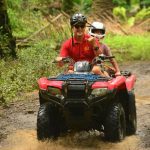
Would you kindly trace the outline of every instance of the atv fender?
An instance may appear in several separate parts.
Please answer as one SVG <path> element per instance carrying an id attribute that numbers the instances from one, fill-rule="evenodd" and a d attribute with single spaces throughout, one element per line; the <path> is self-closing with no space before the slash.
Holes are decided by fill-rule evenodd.
<path id="1" fill-rule="evenodd" d="M 130 91 L 134 88 L 134 86 L 136 79 L 135 75 L 132 75 L 126 79 L 126 82 L 125 80 L 127 90 Z"/>
<path id="2" fill-rule="evenodd" d="M 119 76 L 110 81 L 107 81 L 110 83 L 108 87 L 109 90 L 117 89 L 121 89 L 124 88 L 125 84 L 125 82 L 126 78 L 123 76 Z"/>
<path id="3" fill-rule="evenodd" d="M 99 81 L 94 83 L 92 86 L 92 89 L 99 88 L 108 88 L 110 90 L 116 89 L 121 87 L 124 86 L 125 86 L 125 77 L 123 76 L 119 76 L 107 82 L 99 82 Z"/>
<path id="4" fill-rule="evenodd" d="M 63 81 L 57 81 L 49 80 L 45 77 L 41 78 L 38 80 L 39 89 L 40 88 L 42 90 L 47 90 L 47 87 L 50 86 L 55 87 L 61 89 L 62 89 L 62 87 Z"/>

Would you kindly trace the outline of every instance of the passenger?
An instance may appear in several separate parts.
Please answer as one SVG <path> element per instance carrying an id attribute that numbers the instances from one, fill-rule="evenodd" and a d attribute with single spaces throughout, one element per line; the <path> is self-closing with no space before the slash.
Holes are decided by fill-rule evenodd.
<path id="1" fill-rule="evenodd" d="M 102 53 L 103 54 L 107 56 L 112 56 L 111 50 L 110 49 L 107 45 L 103 43 L 103 40 L 105 36 L 105 27 L 103 23 L 99 22 L 93 22 L 90 27 L 89 30 L 89 34 L 94 37 L 96 37 L 99 41 L 100 45 L 100 49 Z M 117 76 L 121 75 L 119 67 L 115 59 L 113 58 L 111 58 L 110 61 L 112 64 L 114 68 L 115 76 Z"/>

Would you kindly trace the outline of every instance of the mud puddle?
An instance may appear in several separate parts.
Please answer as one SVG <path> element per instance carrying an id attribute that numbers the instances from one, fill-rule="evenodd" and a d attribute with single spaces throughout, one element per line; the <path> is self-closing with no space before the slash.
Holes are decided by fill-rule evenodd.
<path id="1" fill-rule="evenodd" d="M 18 113 L 16 112 L 15 116 L 9 120 L 12 125 L 7 125 L 6 123 L 6 132 L 8 132 L 7 138 L 2 140 L 0 143 L 0 150 L 150 150 L 150 121 L 149 117 L 150 109 L 150 103 L 149 98 L 145 99 L 142 98 L 144 97 L 137 97 L 136 101 L 137 111 L 138 125 L 138 129 L 136 135 L 132 136 L 127 136 L 122 142 L 114 143 L 104 141 L 103 134 L 97 131 L 93 131 L 85 132 L 85 131 L 77 133 L 69 133 L 55 141 L 39 142 L 37 141 L 36 134 L 36 110 L 34 114 L 34 110 L 33 108 L 32 110 L 33 112 L 29 111 L 31 106 L 25 109 L 20 114 L 20 110 Z M 20 107 L 20 105 L 24 107 L 21 102 L 21 104 L 18 104 L 18 108 L 22 109 Z M 38 102 L 38 101 L 37 97 L 33 102 Z M 34 107 L 36 105 L 32 105 L 32 108 L 33 107 L 37 109 L 39 107 Z M 10 132 L 7 131 L 11 129 L 14 129 Z M 8 109 L 7 108 L 7 113 L 9 113 Z"/>
<path id="2" fill-rule="evenodd" d="M 1 150 L 142 150 L 138 148 L 139 139 L 136 136 L 126 137 L 127 138 L 123 141 L 119 143 L 112 143 L 106 142 L 103 140 L 101 135 L 99 135 L 99 133 L 95 131 L 87 132 L 82 132 L 74 134 L 73 135 L 69 134 L 64 137 L 61 137 L 56 141 L 38 142 L 36 138 L 36 134 L 35 130 L 19 130 L 17 131 L 11 135 L 9 137 Z M 9 142 L 9 146 L 8 144 Z"/>

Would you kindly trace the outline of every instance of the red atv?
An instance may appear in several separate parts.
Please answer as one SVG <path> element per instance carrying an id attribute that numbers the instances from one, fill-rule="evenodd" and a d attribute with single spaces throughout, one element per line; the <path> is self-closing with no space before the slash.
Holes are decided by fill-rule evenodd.
<path id="1" fill-rule="evenodd" d="M 43 77 L 38 80 L 39 88 L 39 96 L 40 106 L 37 118 L 37 136 L 38 140 L 44 140 L 48 138 L 54 138 L 58 137 L 62 133 L 66 132 L 69 130 L 77 130 L 75 131 L 95 129 L 99 131 L 103 131 L 106 139 L 112 141 L 118 141 L 123 140 L 126 135 L 130 135 L 135 134 L 137 126 L 136 111 L 134 89 L 135 79 L 136 81 L 135 75 L 132 75 L 130 72 L 124 71 L 120 73 L 123 75 L 115 77 L 112 73 L 110 77 L 104 77 L 91 73 L 92 64 L 86 61 L 81 61 L 74 63 L 74 73 L 66 73 L 60 74 L 54 78 L 47 77 Z M 103 56 L 97 56 L 93 62 L 99 64 L 104 70 L 104 62 L 113 57 Z M 63 62 L 69 62 L 71 61 L 64 57 Z"/>

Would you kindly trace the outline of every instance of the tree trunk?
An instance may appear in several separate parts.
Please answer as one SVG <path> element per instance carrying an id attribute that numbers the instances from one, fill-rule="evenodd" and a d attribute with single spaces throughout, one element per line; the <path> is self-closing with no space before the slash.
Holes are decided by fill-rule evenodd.
<path id="1" fill-rule="evenodd" d="M 7 59 L 9 57 L 16 58 L 16 51 L 15 53 L 16 43 L 15 39 L 12 35 L 12 33 L 10 25 L 8 16 L 7 11 L 6 3 L 5 0 L 0 0 L 0 58 L 4 58 Z"/>
<path id="2" fill-rule="evenodd" d="M 113 18 L 114 20 L 113 14 L 113 10 L 114 6 L 112 0 L 93 0 L 92 6 L 93 16 L 94 18 L 94 16 L 98 17 L 101 21 L 108 20 L 108 21 L 112 21 Z"/>

